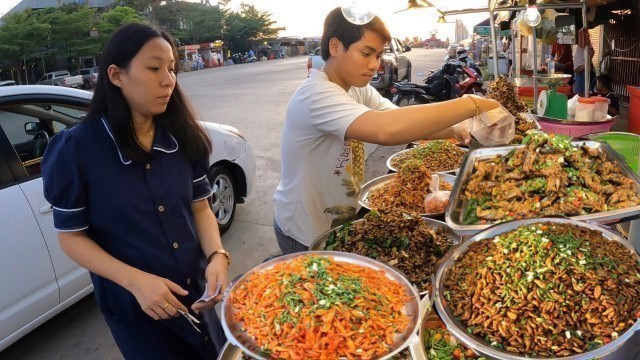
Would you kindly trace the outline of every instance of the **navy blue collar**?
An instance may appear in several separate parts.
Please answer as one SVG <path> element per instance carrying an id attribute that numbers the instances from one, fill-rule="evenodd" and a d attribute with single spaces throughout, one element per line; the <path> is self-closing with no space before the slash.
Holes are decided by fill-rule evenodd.
<path id="1" fill-rule="evenodd" d="M 152 144 L 152 149 L 156 151 L 160 151 L 166 153 L 172 153 L 178 150 L 179 146 L 177 141 L 169 131 L 165 131 L 162 126 L 156 126 L 155 132 Z M 125 156 L 119 148 L 109 124 L 104 117 L 101 117 L 101 121 L 109 135 L 113 141 L 117 151 L 120 159 L 123 164 L 127 165 L 133 162 Z"/>

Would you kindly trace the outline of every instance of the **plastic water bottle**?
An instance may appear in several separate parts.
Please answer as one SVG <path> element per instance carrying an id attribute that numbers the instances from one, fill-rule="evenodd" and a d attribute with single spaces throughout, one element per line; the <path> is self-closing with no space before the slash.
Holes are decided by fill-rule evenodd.
<path id="1" fill-rule="evenodd" d="M 547 69 L 548 75 L 554 75 L 555 71 L 555 62 L 551 56 L 550 54 L 548 57 L 548 66 L 547 64 L 548 71 Z"/>

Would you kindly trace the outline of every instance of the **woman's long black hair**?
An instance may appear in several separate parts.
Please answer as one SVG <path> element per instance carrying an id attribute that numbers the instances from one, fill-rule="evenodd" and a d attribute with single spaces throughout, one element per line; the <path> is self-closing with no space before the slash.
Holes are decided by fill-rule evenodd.
<path id="1" fill-rule="evenodd" d="M 148 41 L 160 37 L 164 39 L 171 45 L 176 63 L 176 72 L 179 65 L 179 60 L 175 44 L 171 36 L 163 30 L 142 23 L 132 23 L 120 27 L 111 37 L 104 48 L 100 63 L 98 78 L 87 119 L 99 121 L 102 116 L 108 121 L 119 148 L 124 155 L 135 162 L 145 161 L 149 155 L 138 143 L 133 126 L 132 116 L 130 107 L 120 88 L 111 83 L 107 70 L 111 64 L 123 69 L 128 69 L 131 61 Z M 191 161 L 207 155 L 211 150 L 212 146 L 210 138 L 197 120 L 192 107 L 176 83 L 165 112 L 154 117 L 157 126 L 161 126 L 169 131 L 176 139 L 182 152 Z"/>

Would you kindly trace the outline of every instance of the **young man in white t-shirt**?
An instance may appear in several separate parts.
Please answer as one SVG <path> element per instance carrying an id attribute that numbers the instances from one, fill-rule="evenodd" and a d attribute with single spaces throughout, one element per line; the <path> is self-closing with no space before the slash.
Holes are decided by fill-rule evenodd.
<path id="1" fill-rule="evenodd" d="M 281 139 L 282 178 L 274 195 L 275 207 L 274 227 L 279 246 L 284 254 L 307 250 L 312 241 L 333 226 L 354 218 L 357 212 L 357 198 L 364 179 L 364 142 L 385 145 L 399 145 L 422 139 L 456 137 L 460 139 L 469 136 L 451 127 L 482 112 L 498 107 L 499 103 L 492 100 L 471 96 L 440 103 L 398 108 L 382 96 L 368 84 L 377 69 L 385 46 L 392 38 L 379 16 L 364 25 L 355 25 L 345 20 L 340 8 L 335 8 L 326 18 L 321 42 L 322 56 L 326 63 L 322 71 L 311 70 L 310 75 L 293 94 L 288 106 Z"/>

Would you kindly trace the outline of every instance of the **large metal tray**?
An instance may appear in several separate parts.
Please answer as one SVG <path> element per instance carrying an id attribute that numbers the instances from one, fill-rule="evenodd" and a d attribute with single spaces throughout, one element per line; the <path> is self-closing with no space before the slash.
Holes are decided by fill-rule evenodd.
<path id="1" fill-rule="evenodd" d="M 370 210 L 372 209 L 372 207 L 368 200 L 369 193 L 375 188 L 382 186 L 386 183 L 392 180 L 397 174 L 394 173 L 381 176 L 370 181 L 363 185 L 362 189 L 359 196 L 358 201 L 360 205 Z M 456 181 L 456 176 L 451 175 L 447 174 L 442 174 L 437 174 L 439 178 L 441 183 L 444 182 L 454 185 Z M 440 213 L 430 213 L 420 214 L 423 216 L 432 217 L 436 217 L 444 215 L 444 212 Z"/>
<path id="2" fill-rule="evenodd" d="M 445 219 L 446 223 L 457 233 L 461 235 L 473 235 L 491 226 L 493 224 L 477 225 L 463 225 L 462 220 L 467 203 L 462 200 L 463 191 L 463 187 L 470 179 L 476 161 L 489 159 L 496 155 L 507 155 L 511 150 L 524 147 L 524 145 L 514 145 L 491 148 L 482 148 L 473 150 L 468 153 L 461 169 L 458 174 L 458 181 L 456 181 L 452 190 L 450 201 L 446 210 Z M 640 215 L 640 206 L 570 217 L 571 219 L 601 222 L 630 220 Z M 621 166 L 625 175 L 634 180 L 633 186 L 636 193 L 640 194 L 640 177 L 632 171 L 624 159 L 607 144 L 596 141 L 572 141 L 572 144 L 579 145 L 585 144 L 590 147 L 600 149 L 614 162 Z"/>
<path id="3" fill-rule="evenodd" d="M 388 265 L 363 256 L 344 252 L 322 251 L 309 251 L 307 252 L 284 255 L 263 263 L 253 268 L 236 281 L 226 293 L 221 307 L 222 311 L 221 320 L 223 328 L 229 342 L 238 347 L 248 355 L 259 360 L 268 360 L 257 354 L 259 347 L 256 343 L 242 328 L 242 324 L 234 320 L 234 309 L 230 300 L 234 291 L 243 286 L 252 274 L 271 268 L 277 264 L 287 262 L 302 256 L 320 256 L 333 258 L 335 261 L 352 263 L 384 272 L 388 278 L 402 285 L 409 299 L 402 311 L 411 319 L 404 332 L 396 334 L 394 343 L 391 347 L 391 351 L 379 359 L 389 359 L 406 347 L 415 336 L 419 325 L 420 313 L 419 295 L 416 288 L 412 285 L 406 277 L 395 269 Z"/>
<path id="4" fill-rule="evenodd" d="M 453 231 L 451 229 L 447 224 L 441 221 L 425 217 L 423 217 L 423 221 L 428 225 L 432 227 L 440 227 L 444 228 L 447 236 L 454 244 L 458 244 L 462 241 L 460 236 Z M 340 231 L 343 226 L 339 226 L 326 232 L 321 235 L 311 243 L 310 250 L 324 250 L 324 247 L 329 236 L 333 231 Z M 354 220 L 353 223 L 358 223 L 366 220 L 365 219 Z"/>
<path id="5" fill-rule="evenodd" d="M 400 156 L 400 155 L 411 151 L 415 151 L 416 147 L 408 149 L 396 153 L 391 156 L 387 159 L 386 164 L 388 169 L 394 172 L 395 172 L 399 171 L 392 165 L 393 160 L 398 156 Z M 459 171 L 460 167 L 457 167 L 443 171 L 431 171 L 432 173 L 437 174 L 443 174 L 456 173 Z M 467 148 L 459 147 L 458 145 L 458 148 L 465 152 L 469 152 Z M 461 155 L 464 159 L 465 154 Z M 464 161 L 463 159 L 461 160 Z"/>
<path id="6" fill-rule="evenodd" d="M 455 318 L 444 295 L 444 281 L 458 258 L 467 251 L 474 242 L 494 238 L 498 235 L 511 231 L 521 226 L 544 222 L 568 224 L 576 225 L 600 232 L 606 239 L 623 244 L 629 251 L 629 256 L 635 257 L 640 262 L 640 257 L 631 244 L 619 235 L 602 227 L 598 223 L 580 221 L 572 219 L 554 218 L 541 218 L 539 219 L 529 219 L 512 221 L 494 225 L 489 229 L 477 234 L 448 253 L 438 269 L 434 279 L 434 303 L 438 313 L 450 332 L 467 346 L 471 348 L 479 354 L 492 359 L 515 360 L 523 360 L 529 358 L 539 358 L 541 357 L 519 355 L 500 349 L 492 347 L 483 340 L 480 336 L 467 334 L 467 327 L 459 320 Z M 616 351 L 640 329 L 640 318 L 634 324 L 617 338 L 606 345 L 586 353 L 562 358 L 564 360 L 581 360 L 596 359 Z"/>
<path id="7" fill-rule="evenodd" d="M 223 348 L 218 356 L 217 360 L 241 360 L 243 355 L 242 350 L 238 347 L 234 345 L 229 342 L 226 342 Z"/>

